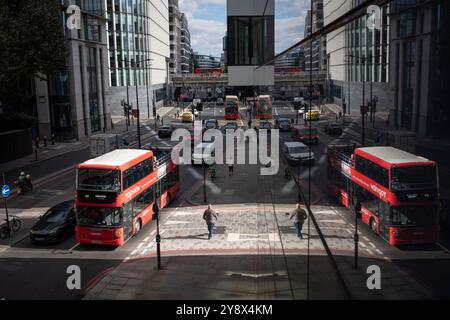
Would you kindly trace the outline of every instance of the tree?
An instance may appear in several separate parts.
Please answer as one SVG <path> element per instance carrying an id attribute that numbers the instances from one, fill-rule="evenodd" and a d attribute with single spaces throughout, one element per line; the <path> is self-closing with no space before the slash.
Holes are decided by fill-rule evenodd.
<path id="1" fill-rule="evenodd" d="M 21 106 L 29 104 L 31 91 L 29 87 L 34 75 L 39 74 L 48 75 L 63 70 L 66 63 L 66 51 L 65 42 L 61 20 L 61 7 L 58 0 L 0 0 L 0 101 L 3 106 L 10 107 Z"/>

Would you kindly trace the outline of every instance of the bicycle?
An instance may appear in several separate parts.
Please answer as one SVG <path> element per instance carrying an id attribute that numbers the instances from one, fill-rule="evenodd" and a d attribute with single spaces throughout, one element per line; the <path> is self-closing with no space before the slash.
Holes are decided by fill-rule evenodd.
<path id="1" fill-rule="evenodd" d="M 0 239 L 3 240 L 11 236 L 11 232 L 17 233 L 21 228 L 22 226 L 22 221 L 15 216 L 11 216 L 9 223 L 9 229 L 8 226 L 7 219 L 4 219 L 6 223 L 2 226 L 0 228 Z"/>

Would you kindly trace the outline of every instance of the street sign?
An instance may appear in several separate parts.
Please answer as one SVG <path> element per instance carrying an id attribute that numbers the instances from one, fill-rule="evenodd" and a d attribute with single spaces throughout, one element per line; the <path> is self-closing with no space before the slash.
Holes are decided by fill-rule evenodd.
<path id="1" fill-rule="evenodd" d="M 10 193 L 10 187 L 8 185 L 4 185 L 2 188 L 2 196 L 5 198 L 9 197 Z"/>

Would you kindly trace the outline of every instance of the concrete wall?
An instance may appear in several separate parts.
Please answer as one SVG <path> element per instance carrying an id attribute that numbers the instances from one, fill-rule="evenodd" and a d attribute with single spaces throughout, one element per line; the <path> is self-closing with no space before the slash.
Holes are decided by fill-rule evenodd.
<path id="1" fill-rule="evenodd" d="M 329 79 L 343 81 L 347 80 L 346 77 L 346 47 L 345 26 L 338 29 L 326 35 L 327 41 L 327 53 L 330 57 L 329 62 Z M 351 1 L 345 0 L 324 0 L 324 25 L 327 25 L 344 14 L 351 9 Z"/>
<path id="2" fill-rule="evenodd" d="M 342 94 L 345 98 L 345 101 L 347 105 L 347 112 L 355 113 L 355 111 L 359 112 L 361 106 L 363 101 L 363 82 L 353 82 L 333 81 L 333 85 L 341 88 L 341 98 L 333 96 L 331 102 L 342 106 Z M 395 91 L 391 85 L 387 83 L 374 83 L 372 85 L 372 95 L 378 97 L 377 112 L 388 112 L 393 104 L 395 97 Z M 366 82 L 364 95 L 366 102 L 370 97 L 370 82 Z M 350 99 L 349 96 L 349 91 L 350 93 Z"/>
<path id="3" fill-rule="evenodd" d="M 275 15 L 275 1 L 273 0 L 265 1 L 267 0 L 227 0 L 227 16 L 262 16 L 267 2 L 267 5 L 265 15 Z"/>
<path id="4" fill-rule="evenodd" d="M 127 87 L 111 87 L 108 94 L 106 98 L 106 102 L 107 106 L 111 113 L 111 116 L 123 116 L 123 108 L 121 105 L 122 100 L 127 100 Z M 144 118 L 148 116 L 147 101 L 147 86 L 141 86 L 138 88 L 139 102 L 139 107 L 142 117 Z M 128 93 L 129 103 L 133 105 L 133 109 L 136 109 L 136 87 L 131 85 L 128 89 Z M 149 86 L 149 95 L 150 117 L 152 117 L 152 91 Z M 161 100 L 156 102 L 156 107 L 161 107 L 165 101 Z M 164 85 L 159 85 L 157 86 L 153 86 L 153 90 L 161 89 Z"/>

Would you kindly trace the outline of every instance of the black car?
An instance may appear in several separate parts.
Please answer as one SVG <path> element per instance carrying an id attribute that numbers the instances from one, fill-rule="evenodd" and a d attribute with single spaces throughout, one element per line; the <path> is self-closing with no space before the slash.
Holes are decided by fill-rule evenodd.
<path id="1" fill-rule="evenodd" d="M 325 131 L 327 134 L 334 135 L 342 135 L 343 131 L 342 126 L 339 124 L 334 122 L 332 123 L 328 123 L 325 127 Z"/>
<path id="2" fill-rule="evenodd" d="M 275 127 L 277 128 L 281 131 L 290 131 L 291 129 L 291 121 L 287 118 L 278 118 L 277 120 L 276 118 Z"/>
<path id="3" fill-rule="evenodd" d="M 158 137 L 162 138 L 163 137 L 171 137 L 172 133 L 173 133 L 174 129 L 173 127 L 168 125 L 163 125 L 165 126 L 161 126 L 158 130 Z"/>
<path id="4" fill-rule="evenodd" d="M 58 243 L 63 241 L 75 233 L 76 219 L 73 200 L 69 200 L 58 204 L 49 209 L 43 216 L 42 215 L 30 231 L 30 241 L 33 243 L 45 244 L 46 243 Z"/>

